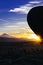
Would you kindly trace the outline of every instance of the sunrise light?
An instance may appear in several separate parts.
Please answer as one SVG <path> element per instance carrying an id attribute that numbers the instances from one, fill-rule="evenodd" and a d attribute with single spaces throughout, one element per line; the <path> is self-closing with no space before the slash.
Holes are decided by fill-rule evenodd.
<path id="1" fill-rule="evenodd" d="M 17 33 L 19 34 L 15 33 L 17 34 L 12 34 L 13 37 L 19 38 L 23 38 L 28 40 L 29 41 L 40 42 L 42 41 L 40 36 L 35 34 L 35 33 L 30 34 L 28 33 Z"/>
<path id="2" fill-rule="evenodd" d="M 40 36 L 35 34 L 32 34 L 31 37 L 33 40 L 33 41 L 37 42 L 41 42 L 42 41 Z"/>

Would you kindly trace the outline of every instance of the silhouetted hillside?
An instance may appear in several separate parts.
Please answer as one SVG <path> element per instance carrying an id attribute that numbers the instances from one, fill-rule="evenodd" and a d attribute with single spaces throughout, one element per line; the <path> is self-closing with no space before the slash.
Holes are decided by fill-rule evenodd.
<path id="1" fill-rule="evenodd" d="M 10 36 L 5 34 L 1 36 L 0 37 L 0 65 L 4 65 L 2 64 L 7 65 L 43 65 L 43 44 L 37 43 L 37 44 L 33 42 L 26 41 L 25 39 L 21 39 L 9 37 Z M 42 43 L 43 43 L 43 42 L 42 41 Z"/>
<path id="2" fill-rule="evenodd" d="M 27 42 L 23 41 L 25 42 L 0 42 L 0 64 L 3 65 L 3 64 L 6 65 L 35 65 L 33 64 L 37 65 L 40 65 L 42 63 L 43 65 L 43 45 L 32 43 L 34 42 Z M 8 38 L 0 38 L 0 40 L 4 40 L 2 41 L 7 40 L 8 40 Z M 12 40 L 11 38 L 10 40 Z"/>

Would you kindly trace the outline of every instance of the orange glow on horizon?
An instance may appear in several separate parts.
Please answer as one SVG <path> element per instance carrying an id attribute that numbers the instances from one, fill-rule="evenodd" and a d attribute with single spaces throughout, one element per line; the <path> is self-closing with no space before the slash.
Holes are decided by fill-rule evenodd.
<path id="1" fill-rule="evenodd" d="M 40 42 L 42 41 L 40 36 L 35 34 L 36 33 L 30 33 L 32 34 L 26 33 L 13 33 L 15 34 L 8 33 L 9 35 L 14 37 L 19 38 L 27 39 L 29 41 Z M 0 33 L 1 36 L 3 33 Z"/>
<path id="2" fill-rule="evenodd" d="M 42 41 L 40 36 L 38 34 L 38 36 L 35 34 L 30 34 L 22 33 L 24 34 L 20 33 L 21 34 L 15 34 L 11 36 L 18 38 L 23 38 L 28 40 L 29 41 L 41 42 Z"/>

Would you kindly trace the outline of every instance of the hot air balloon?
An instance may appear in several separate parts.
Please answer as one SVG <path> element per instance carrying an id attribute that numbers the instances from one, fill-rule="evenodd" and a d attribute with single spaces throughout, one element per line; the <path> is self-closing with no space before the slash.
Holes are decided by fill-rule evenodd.
<path id="1" fill-rule="evenodd" d="M 28 12 L 27 17 L 27 21 L 30 27 L 34 32 L 35 33 L 38 35 L 40 35 L 43 39 L 43 6 L 38 6 L 33 8 Z"/>

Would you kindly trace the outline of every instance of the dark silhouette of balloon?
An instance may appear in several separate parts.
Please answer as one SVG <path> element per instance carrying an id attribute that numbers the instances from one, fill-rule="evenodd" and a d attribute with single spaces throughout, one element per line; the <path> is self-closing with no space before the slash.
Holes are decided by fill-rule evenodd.
<path id="1" fill-rule="evenodd" d="M 38 6 L 33 8 L 29 11 L 29 12 L 27 16 L 27 21 L 30 27 L 36 34 L 41 35 L 42 39 L 43 37 L 43 6 Z"/>

